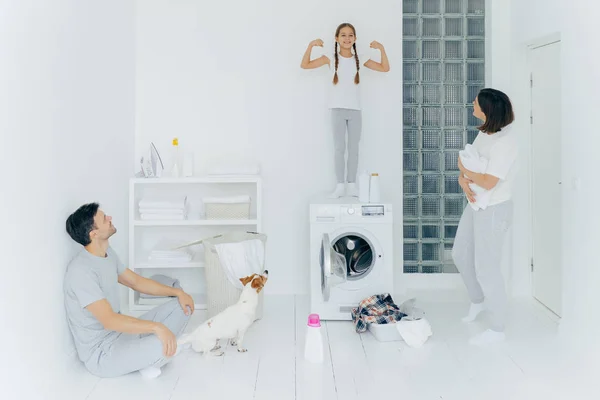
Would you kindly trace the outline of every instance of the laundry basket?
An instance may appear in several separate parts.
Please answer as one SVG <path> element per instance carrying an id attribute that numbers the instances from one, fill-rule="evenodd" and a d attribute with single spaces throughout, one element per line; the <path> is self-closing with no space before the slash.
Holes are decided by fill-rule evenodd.
<path id="1" fill-rule="evenodd" d="M 266 235 L 254 232 L 236 231 L 227 233 L 203 240 L 205 252 L 205 273 L 207 285 L 207 309 L 209 318 L 217 314 L 238 301 L 241 294 L 241 290 L 232 285 L 224 272 L 215 246 L 224 243 L 234 243 L 257 239 L 261 240 L 264 247 L 266 243 Z M 259 294 L 259 299 L 256 314 L 256 319 L 261 319 L 263 314 L 263 290 Z M 264 271 L 264 264 L 262 268 Z"/>

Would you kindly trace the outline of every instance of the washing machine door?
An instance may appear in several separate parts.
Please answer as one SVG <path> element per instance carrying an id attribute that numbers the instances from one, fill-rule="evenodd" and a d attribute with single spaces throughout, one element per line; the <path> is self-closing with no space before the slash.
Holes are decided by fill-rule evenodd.
<path id="1" fill-rule="evenodd" d="M 324 234 L 322 240 L 320 252 L 321 284 L 323 297 L 324 301 L 328 301 L 330 297 L 330 289 L 335 286 L 346 282 L 347 278 L 346 260 L 344 256 L 336 252 L 333 248 L 328 234 Z"/>

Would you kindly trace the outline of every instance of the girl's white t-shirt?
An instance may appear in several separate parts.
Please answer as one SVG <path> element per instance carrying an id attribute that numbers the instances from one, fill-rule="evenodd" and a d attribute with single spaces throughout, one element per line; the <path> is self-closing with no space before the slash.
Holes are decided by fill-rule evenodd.
<path id="1" fill-rule="evenodd" d="M 498 184 L 491 191 L 489 206 L 499 204 L 512 198 L 512 187 L 516 173 L 516 161 L 518 153 L 518 146 L 517 141 L 512 130 L 512 123 L 504 128 L 499 132 L 489 135 L 480 131 L 473 143 L 480 156 L 488 159 L 488 165 L 485 173 L 499 178 Z"/>
<path id="2" fill-rule="evenodd" d="M 356 63 L 353 50 L 352 49 L 353 56 L 349 58 L 340 55 L 338 45 L 338 59 L 339 59 L 337 72 L 338 76 L 338 83 L 334 85 L 333 80 L 335 72 L 335 61 L 333 48 L 329 51 L 323 50 L 320 54 L 326 56 L 330 59 L 329 68 L 330 74 L 327 83 L 329 88 L 328 92 L 328 102 L 329 108 L 339 108 L 357 110 L 361 110 L 360 93 L 361 83 L 355 85 L 354 81 L 357 70 Z M 365 68 L 364 65 L 371 57 L 370 51 L 358 52 L 360 68 L 359 73 L 364 72 Z M 362 74 L 360 74 L 362 83 Z"/>

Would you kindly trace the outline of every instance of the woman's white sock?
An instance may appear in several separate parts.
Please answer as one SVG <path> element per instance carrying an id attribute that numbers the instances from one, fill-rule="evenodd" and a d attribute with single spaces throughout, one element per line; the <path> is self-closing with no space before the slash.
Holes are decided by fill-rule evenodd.
<path id="1" fill-rule="evenodd" d="M 468 315 L 462 318 L 463 323 L 464 322 L 473 322 L 481 312 L 485 310 L 484 304 L 483 302 L 481 303 L 471 303 L 471 304 Z"/>

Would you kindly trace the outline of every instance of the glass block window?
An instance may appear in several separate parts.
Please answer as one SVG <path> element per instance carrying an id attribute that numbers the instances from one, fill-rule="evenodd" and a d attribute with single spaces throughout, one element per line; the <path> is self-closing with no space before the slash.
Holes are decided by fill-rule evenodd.
<path id="1" fill-rule="evenodd" d="M 479 121 L 472 116 L 472 103 L 479 90 L 484 87 L 485 59 L 485 0 L 403 0 L 403 191 L 404 273 L 458 273 L 450 255 L 460 217 L 467 202 L 458 183 L 458 152 L 468 143 L 472 143 L 478 132 Z"/>

